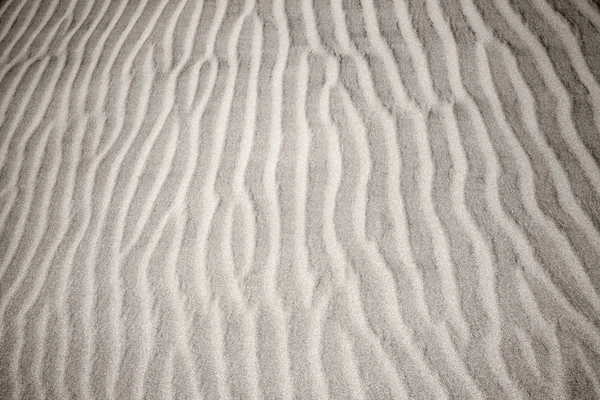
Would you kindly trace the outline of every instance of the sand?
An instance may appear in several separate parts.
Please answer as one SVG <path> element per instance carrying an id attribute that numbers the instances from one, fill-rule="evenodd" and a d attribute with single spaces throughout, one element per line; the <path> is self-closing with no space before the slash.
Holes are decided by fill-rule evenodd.
<path id="1" fill-rule="evenodd" d="M 245 0 L 217 1 L 167 0 L 9 0 L 0 2 L 0 399 L 600 399 L 600 5 L 592 0 Z"/>

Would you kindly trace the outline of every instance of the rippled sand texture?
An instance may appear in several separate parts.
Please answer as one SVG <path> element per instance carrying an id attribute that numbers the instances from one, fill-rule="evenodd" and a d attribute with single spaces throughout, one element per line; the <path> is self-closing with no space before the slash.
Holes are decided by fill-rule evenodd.
<path id="1" fill-rule="evenodd" d="M 201 399 L 437 399 L 600 398 L 600 5 L 587 0 L 259 0 L 213 1 L 175 0 L 9 0 L 0 3 L 0 399 Z"/>

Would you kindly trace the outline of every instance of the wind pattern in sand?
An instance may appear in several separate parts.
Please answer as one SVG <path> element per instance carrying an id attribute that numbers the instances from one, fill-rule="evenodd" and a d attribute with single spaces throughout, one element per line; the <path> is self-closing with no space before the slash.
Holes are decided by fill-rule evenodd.
<path id="1" fill-rule="evenodd" d="M 191 0 L 10 0 L 0 2 L 0 398 L 5 399 L 262 399 L 509 399 L 600 398 L 600 5 L 587 0 L 296 0 L 197 1 Z"/>

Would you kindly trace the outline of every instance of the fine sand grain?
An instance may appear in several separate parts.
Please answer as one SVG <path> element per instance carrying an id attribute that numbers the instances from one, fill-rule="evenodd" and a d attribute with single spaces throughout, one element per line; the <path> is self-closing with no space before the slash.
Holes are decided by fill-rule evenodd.
<path id="1" fill-rule="evenodd" d="M 600 5 L 592 0 L 0 0 L 0 399 L 600 399 Z"/>

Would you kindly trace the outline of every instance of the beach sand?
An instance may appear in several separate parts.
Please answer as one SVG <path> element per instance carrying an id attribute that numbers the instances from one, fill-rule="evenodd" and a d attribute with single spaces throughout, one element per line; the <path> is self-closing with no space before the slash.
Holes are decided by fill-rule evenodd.
<path id="1" fill-rule="evenodd" d="M 0 399 L 600 399 L 600 6 L 591 0 L 105 0 L 8 0 L 0 2 Z"/>

